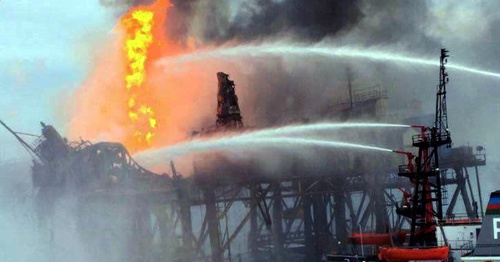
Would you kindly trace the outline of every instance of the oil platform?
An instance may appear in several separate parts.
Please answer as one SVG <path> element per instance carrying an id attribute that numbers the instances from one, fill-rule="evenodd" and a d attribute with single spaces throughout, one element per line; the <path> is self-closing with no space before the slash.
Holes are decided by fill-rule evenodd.
<path id="1" fill-rule="evenodd" d="M 409 258 L 393 258 L 390 251 L 434 249 L 444 247 L 448 258 L 450 249 L 469 253 L 473 245 L 455 244 L 438 233 L 439 228 L 457 225 L 481 225 L 483 215 L 480 183 L 478 168 L 486 164 L 486 158 L 481 146 L 475 150 L 469 146 L 447 148 L 451 143 L 451 135 L 448 129 L 446 98 L 448 76 L 445 66 L 448 53 L 443 49 L 441 53 L 440 81 L 436 96 L 436 112 L 432 124 L 415 126 L 419 132 L 413 136 L 411 141 L 417 152 L 394 151 L 405 156 L 406 163 L 398 168 L 397 163 L 403 159 L 397 153 L 388 158 L 375 155 L 363 158 L 357 153 L 321 151 L 324 155 L 312 163 L 305 163 L 293 155 L 286 155 L 286 168 L 271 175 L 264 171 L 254 159 L 236 160 L 223 153 L 204 155 L 194 162 L 194 175 L 185 177 L 177 172 L 172 161 L 170 174 L 156 174 L 143 168 L 132 158 L 123 145 L 116 143 L 92 143 L 84 140 L 69 142 L 60 135 L 53 126 L 42 123 L 42 134 L 34 145 L 26 142 L 19 134 L 0 121 L 33 157 L 32 176 L 40 225 L 49 230 L 48 240 L 56 242 L 58 233 L 52 222 L 59 199 L 72 196 L 77 211 L 74 217 L 78 229 L 89 253 L 95 255 L 95 261 L 163 261 L 167 258 L 171 261 L 317 261 L 416 260 Z M 355 91 L 349 83 L 349 102 L 328 107 L 327 119 L 356 120 L 358 116 L 382 121 L 380 105 L 388 93 L 377 86 L 368 90 Z M 245 130 L 234 83 L 226 73 L 218 72 L 218 85 L 216 122 L 214 127 L 198 133 Z M 381 138 L 398 141 L 403 148 L 405 133 L 400 131 Z M 458 206 L 464 207 L 465 213 L 458 213 Z"/>

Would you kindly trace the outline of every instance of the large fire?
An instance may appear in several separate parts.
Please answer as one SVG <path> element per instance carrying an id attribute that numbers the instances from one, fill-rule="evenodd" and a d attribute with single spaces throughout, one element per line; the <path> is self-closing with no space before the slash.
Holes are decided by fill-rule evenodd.
<path id="1" fill-rule="evenodd" d="M 159 0 L 149 6 L 139 6 L 131 9 L 123 15 L 115 29 L 116 39 L 110 49 L 104 52 L 103 57 L 99 57 L 94 71 L 76 94 L 76 103 L 72 121 L 69 129 L 70 135 L 84 136 L 94 140 L 117 140 L 123 143 L 133 152 L 141 151 L 151 146 L 160 122 L 157 116 L 158 103 L 155 99 L 159 81 L 155 81 L 153 64 L 156 59 L 175 50 L 165 37 L 164 27 L 167 11 L 171 4 L 168 0 Z M 162 112 L 166 111 L 162 107 Z"/>
<path id="2" fill-rule="evenodd" d="M 191 51 L 194 46 L 191 40 L 168 39 L 167 12 L 172 4 L 167 0 L 158 0 L 151 5 L 134 7 L 121 17 L 107 44 L 101 43 L 91 50 L 90 55 L 96 56 L 93 68 L 83 83 L 74 94 L 69 104 L 71 121 L 68 128 L 69 138 L 74 139 L 83 138 L 95 141 L 114 141 L 122 143 L 133 153 L 153 148 L 163 147 L 186 139 L 193 130 L 198 130 L 213 123 L 215 119 L 215 105 L 213 101 L 216 91 L 215 72 L 222 69 L 217 61 L 206 61 L 202 64 L 184 64 L 182 68 L 159 66 L 155 64 L 160 58 L 182 54 Z"/>
<path id="3" fill-rule="evenodd" d="M 152 31 L 155 16 L 154 12 L 140 9 L 133 11 L 125 16 L 121 21 L 125 28 L 127 34 L 124 47 L 127 57 L 126 61 L 127 65 L 127 75 L 125 76 L 126 88 L 130 92 L 128 103 L 129 110 L 128 115 L 130 119 L 135 125 L 137 129 L 133 134 L 139 143 L 145 142 L 150 145 L 157 123 L 154 109 L 146 104 L 141 98 L 140 94 L 147 91 L 143 85 L 146 77 L 146 70 L 145 65 L 148 60 L 148 52 L 151 45 L 155 40 Z"/>

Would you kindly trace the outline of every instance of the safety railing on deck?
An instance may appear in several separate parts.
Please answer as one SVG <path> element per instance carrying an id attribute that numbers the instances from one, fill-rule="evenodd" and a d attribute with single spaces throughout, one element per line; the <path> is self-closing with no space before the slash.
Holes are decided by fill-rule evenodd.
<path id="1" fill-rule="evenodd" d="M 449 135 L 450 134 L 436 134 L 434 142 L 432 139 L 431 133 L 427 133 L 424 135 L 420 134 L 412 136 L 412 142 L 414 145 L 426 142 L 431 143 L 441 142 L 442 143 L 448 143 L 450 138 Z"/>
<path id="2" fill-rule="evenodd" d="M 446 216 L 441 224 L 446 225 L 474 225 L 481 224 L 482 222 L 481 218 L 476 216 L 472 216 L 472 217 L 467 214 L 463 213 L 464 214 L 454 214 L 450 216 Z"/>
<path id="3" fill-rule="evenodd" d="M 387 99 L 388 95 L 387 90 L 382 89 L 380 85 L 370 87 L 359 90 L 354 90 L 352 97 L 352 102 L 351 98 L 347 98 L 339 100 L 333 105 L 328 108 L 329 112 L 335 112 L 345 110 L 350 108 L 352 103 L 354 105 L 368 101 L 382 99 Z"/>

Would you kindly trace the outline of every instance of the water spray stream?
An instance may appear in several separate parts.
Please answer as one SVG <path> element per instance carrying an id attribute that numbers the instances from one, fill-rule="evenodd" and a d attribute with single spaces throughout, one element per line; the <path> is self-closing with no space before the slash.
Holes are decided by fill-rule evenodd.
<path id="1" fill-rule="evenodd" d="M 302 145 L 307 146 L 319 146 L 323 147 L 327 146 L 348 147 L 355 148 L 374 149 L 377 147 L 364 146 L 362 145 L 340 142 L 300 138 L 278 137 L 288 135 L 299 134 L 303 135 L 309 132 L 325 131 L 346 128 L 374 128 L 378 127 L 389 128 L 410 128 L 410 125 L 378 123 L 316 123 L 314 124 L 286 126 L 282 127 L 259 130 L 241 134 L 241 133 L 214 139 L 201 140 L 200 139 L 178 144 L 173 146 L 153 151 L 149 151 L 141 153 L 135 156 L 141 162 L 155 162 L 154 159 L 159 158 L 163 159 L 159 161 L 164 161 L 164 158 L 174 158 L 193 153 L 211 150 L 222 150 L 241 149 L 241 147 L 250 148 L 257 148 L 274 147 L 276 148 Z"/>
<path id="2" fill-rule="evenodd" d="M 412 127 L 408 125 L 396 124 L 374 123 L 317 123 L 315 124 L 299 125 L 287 126 L 269 129 L 260 130 L 242 134 L 238 135 L 238 137 L 250 138 L 254 137 L 256 138 L 260 137 L 273 136 L 280 136 L 294 134 L 301 134 L 309 132 L 319 131 L 323 131 L 339 129 L 346 128 L 374 128 L 378 127 L 389 128 L 407 128 Z"/>
<path id="3" fill-rule="evenodd" d="M 149 151 L 137 154 L 135 157 L 138 161 L 147 166 L 150 163 L 154 163 L 156 159 L 163 162 L 173 158 L 175 158 L 194 153 L 197 153 L 210 150 L 245 150 L 263 148 L 289 148 L 298 150 L 302 150 L 304 146 L 311 146 L 333 148 L 345 148 L 354 149 L 373 150 L 387 152 L 393 152 L 393 150 L 385 148 L 344 142 L 297 138 L 276 137 L 270 138 L 259 138 L 253 139 L 242 137 L 231 137 L 205 141 L 196 140 L 153 151 Z"/>
<path id="4" fill-rule="evenodd" d="M 275 44 L 248 45 L 244 45 L 228 47 L 221 47 L 217 49 L 203 50 L 180 56 L 165 58 L 159 61 L 159 65 L 166 65 L 176 63 L 194 62 L 212 58 L 218 59 L 226 57 L 241 57 L 245 56 L 250 57 L 258 57 L 274 55 L 283 56 L 291 55 L 300 56 L 309 56 L 340 57 L 369 59 L 376 61 L 387 61 L 397 63 L 405 63 L 428 66 L 439 66 L 439 62 L 432 59 L 427 59 L 419 58 L 387 51 L 368 49 L 363 49 L 347 47 L 338 47 L 321 45 L 309 46 L 304 46 L 289 44 Z M 470 67 L 464 65 L 456 64 L 450 62 L 447 67 L 461 71 L 479 75 L 500 78 L 500 73 L 492 72 Z"/>

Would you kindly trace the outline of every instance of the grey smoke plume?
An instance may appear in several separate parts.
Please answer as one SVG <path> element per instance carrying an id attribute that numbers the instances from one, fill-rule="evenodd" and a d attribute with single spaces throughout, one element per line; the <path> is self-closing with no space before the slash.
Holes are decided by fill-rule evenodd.
<path id="1" fill-rule="evenodd" d="M 422 1 L 397 1 L 389 0 L 373 2 L 369 1 L 338 1 L 320 0 L 312 1 L 290 0 L 171 0 L 174 6 L 168 10 L 169 14 L 165 25 L 170 38 L 182 42 L 192 37 L 205 45 L 217 45 L 227 42 L 240 43 L 281 39 L 312 43 L 322 41 L 343 45 L 372 46 L 376 45 L 403 46 L 412 51 L 427 54 L 429 50 L 438 50 L 441 46 L 436 36 L 427 33 L 427 20 L 431 15 L 429 11 L 433 3 Z M 253 88 L 248 93 L 250 100 L 243 98 L 243 111 L 252 113 L 245 120 L 262 125 L 274 124 L 277 119 L 290 118 L 298 119 L 323 112 L 327 106 L 345 98 L 347 86 L 345 72 L 345 67 L 352 67 L 355 78 L 366 79 L 366 74 L 370 74 L 374 79 L 356 83 L 357 87 L 365 87 L 381 84 L 388 78 L 394 81 L 392 68 L 382 64 L 368 64 L 345 61 L 328 61 L 315 58 L 302 60 L 303 66 L 295 66 L 278 58 L 269 57 L 263 61 L 252 61 L 252 73 L 229 72 L 238 85 L 243 88 Z M 115 6 L 126 5 L 148 4 L 150 0 L 115 0 L 110 3 Z M 406 104 L 398 104 L 399 97 L 408 96 L 407 92 L 400 94 L 395 90 L 396 98 L 393 102 L 398 107 Z M 392 81 L 393 86 L 407 85 L 404 79 L 400 82 Z"/>
<path id="2" fill-rule="evenodd" d="M 182 41 L 192 36 L 204 44 L 217 45 L 225 42 L 238 43 L 284 39 L 309 43 L 321 41 L 339 45 L 391 49 L 420 56 L 438 58 L 440 47 L 447 47 L 451 52 L 450 60 L 495 71 L 500 71 L 500 61 L 492 58 L 500 55 L 497 43 L 500 38 L 500 16 L 497 11 L 500 3 L 491 1 L 397 1 L 393 0 L 373 1 L 364 0 L 348 1 L 252 0 L 193 0 L 189 1 L 175 0 L 171 9 L 166 27 L 169 34 Z M 434 98 L 438 69 L 422 68 L 401 64 L 397 65 L 356 60 L 339 59 L 334 61 L 320 58 L 269 57 L 265 59 L 241 58 L 217 69 L 229 73 L 236 84 L 245 123 L 260 126 L 273 125 L 288 118 L 296 120 L 321 113 L 324 108 L 347 96 L 347 85 L 345 68 L 350 66 L 354 77 L 352 84 L 355 89 L 379 84 L 388 91 L 387 111 L 390 119 L 398 121 L 406 117 L 433 113 Z M 490 168 L 497 170 L 500 162 L 499 143 L 493 130 L 498 130 L 498 125 L 489 120 L 495 119 L 499 111 L 497 104 L 500 87 L 497 81 L 468 75 L 449 70 L 451 80 L 448 105 L 450 125 L 456 144 L 483 144 L 488 148 Z M 140 1 L 112 1 L 115 5 L 136 4 Z"/>
<path id="3" fill-rule="evenodd" d="M 312 1 L 290 0 L 286 1 L 268 0 L 255 0 L 251 1 L 219 1 L 218 5 L 204 3 L 200 0 L 198 4 L 210 7 L 197 11 L 206 18 L 201 33 L 204 40 L 223 41 L 237 39 L 242 41 L 268 37 L 275 37 L 279 35 L 293 35 L 299 38 L 317 40 L 336 33 L 357 23 L 363 15 L 358 6 L 358 1 L 338 1 L 320 0 Z"/>
<path id="4" fill-rule="evenodd" d="M 174 6 L 169 10 L 170 14 L 166 25 L 170 34 L 183 38 L 187 36 L 192 36 L 204 42 L 215 42 L 219 43 L 235 39 L 243 41 L 253 40 L 266 37 L 276 37 L 276 35 L 293 35 L 299 38 L 315 41 L 334 34 L 357 23 L 364 16 L 359 7 L 359 1 L 342 0 L 338 1 L 320 0 L 313 1 L 291 0 L 252 0 L 248 1 L 234 0 L 171 0 Z M 100 0 L 103 5 L 109 7 L 128 7 L 151 3 L 153 0 Z"/>
<path id="5" fill-rule="evenodd" d="M 266 38 L 289 37 L 299 41 L 315 42 L 331 36 L 347 36 L 348 40 L 354 35 L 360 36 L 359 41 L 364 44 L 379 44 L 405 41 L 418 48 L 439 46 L 433 37 L 425 32 L 428 26 L 426 22 L 433 15 L 430 11 L 435 3 L 427 1 L 402 1 L 386 0 L 382 1 L 344 0 L 335 1 L 323 0 L 308 1 L 294 0 L 172 0 L 173 7 L 169 9 L 169 16 L 166 27 L 172 36 L 183 38 L 192 36 L 205 43 L 214 42 L 218 43 L 237 40 L 241 42 Z M 101 0 L 102 4 L 109 7 L 128 7 L 150 3 L 154 0 Z"/>
<path id="6" fill-rule="evenodd" d="M 361 9 L 364 15 L 363 19 L 353 28 L 343 35 L 339 40 L 347 44 L 358 43 L 366 46 L 381 45 L 392 45 L 396 44 L 405 46 L 410 50 L 416 49 L 422 51 L 434 50 L 440 47 L 440 45 L 436 38 L 427 34 L 427 21 L 430 17 L 430 11 L 433 5 L 428 1 L 403 1 L 386 0 L 382 1 L 363 1 L 361 5 Z"/>

